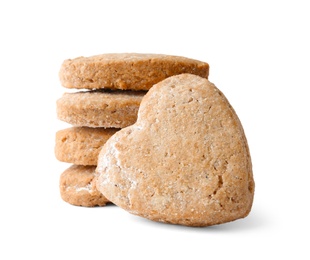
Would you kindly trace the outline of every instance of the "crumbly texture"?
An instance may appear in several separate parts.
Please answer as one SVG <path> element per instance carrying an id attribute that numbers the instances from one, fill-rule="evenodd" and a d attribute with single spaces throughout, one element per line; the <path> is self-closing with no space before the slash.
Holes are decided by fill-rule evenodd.
<path id="1" fill-rule="evenodd" d="M 142 99 L 146 92 L 140 91 L 139 92 L 133 91 L 113 91 L 104 90 L 100 91 L 90 91 L 71 93 L 64 93 L 62 97 L 57 100 L 57 115 L 59 119 L 68 123 L 74 126 L 100 127 L 111 128 L 122 128 L 133 124 L 136 120 L 139 106 Z"/>
<path id="2" fill-rule="evenodd" d="M 103 88 L 127 90 L 149 90 L 155 84 L 168 77 L 184 73 L 189 73 L 198 75 L 208 79 L 209 71 L 209 67 L 208 63 L 184 57 L 158 54 L 123 53 L 113 53 L 87 57 L 81 57 L 65 60 L 62 65 L 59 74 L 60 80 L 62 85 L 67 88 L 86 89 L 99 89 Z"/>
<path id="3" fill-rule="evenodd" d="M 80 206 L 88 207 L 101 206 L 105 206 L 109 201 L 96 189 L 95 180 L 95 172 L 96 166 L 84 166 L 72 165 L 60 175 L 60 193 L 63 200 L 73 205 Z"/>
<path id="4" fill-rule="evenodd" d="M 79 165 L 91 165 L 96 166 L 99 153 L 102 147 L 107 140 L 115 133 L 120 129 L 113 128 L 101 128 L 79 127 L 70 127 L 70 128 L 59 130 L 56 134 L 55 157 L 60 161 L 74 164 Z"/>
<path id="5" fill-rule="evenodd" d="M 254 193 L 254 183 L 250 155 L 245 135 L 241 124 L 234 110 L 222 93 L 211 83 L 206 79 L 191 74 L 184 74 L 169 78 L 155 85 L 144 98 L 140 106 L 137 123 L 121 130 L 111 137 L 103 147 L 99 156 L 97 170 L 97 188 L 112 202 L 131 213 L 156 221 L 191 226 L 207 226 L 232 221 L 247 216 L 251 209 Z"/>

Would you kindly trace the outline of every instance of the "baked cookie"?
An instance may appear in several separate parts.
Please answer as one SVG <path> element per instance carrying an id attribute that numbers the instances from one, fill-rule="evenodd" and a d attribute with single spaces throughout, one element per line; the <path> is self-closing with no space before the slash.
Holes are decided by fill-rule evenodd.
<path id="1" fill-rule="evenodd" d="M 155 85 L 144 97 L 140 106 L 137 121 L 134 125 L 122 129 L 111 137 L 103 147 L 99 155 L 97 170 L 97 188 L 112 202 L 131 213 L 156 221 L 192 226 L 207 226 L 232 221 L 247 216 L 251 209 L 254 193 L 254 183 L 250 155 L 246 138 L 241 124 L 234 110 L 222 93 L 208 80 L 195 75 L 186 74 L 171 77 Z"/>
<path id="2" fill-rule="evenodd" d="M 105 88 L 127 90 L 148 90 L 156 83 L 170 76 L 185 73 L 195 74 L 208 79 L 209 69 L 209 65 L 204 62 L 183 57 L 157 54 L 122 53 L 115 53 L 113 54 L 106 54 L 88 57 L 81 57 L 65 60 L 62 65 L 59 74 L 61 83 L 65 88 L 88 89 L 100 89 Z"/>
<path id="3" fill-rule="evenodd" d="M 98 206 L 102 206 L 106 205 L 109 201 L 96 189 L 95 181 L 94 180 L 95 176 L 95 172 L 96 166 L 83 166 L 73 165 L 63 172 L 60 177 L 60 193 L 63 200 L 73 205 L 80 206 L 91 207 Z"/>
<path id="4" fill-rule="evenodd" d="M 61 98 L 57 100 L 57 115 L 59 119 L 68 123 L 74 126 L 100 127 L 111 128 L 122 128 L 131 125 L 136 122 L 138 109 L 141 101 L 146 92 L 140 91 L 139 92 L 133 91 L 120 91 L 99 90 L 95 91 L 89 91 L 73 93 L 65 93 Z"/>
<path id="5" fill-rule="evenodd" d="M 60 161 L 74 164 L 79 165 L 92 165 L 96 166 L 99 152 L 106 141 L 115 133 L 120 129 L 113 128 L 100 128 L 78 127 L 73 127 L 61 130 L 56 133 L 56 139 L 55 152 L 56 158 Z"/>

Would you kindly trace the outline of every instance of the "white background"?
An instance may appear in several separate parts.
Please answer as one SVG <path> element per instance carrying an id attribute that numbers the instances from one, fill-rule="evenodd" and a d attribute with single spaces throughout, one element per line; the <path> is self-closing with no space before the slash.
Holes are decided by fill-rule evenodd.
<path id="1" fill-rule="evenodd" d="M 290 259 L 309 259 L 309 174 L 309 134 L 310 42 L 309 38 L 310 12 L 307 2 L 298 0 L 290 1 L 167 1 L 29 1 L 0 1 L 0 100 L 1 126 L 0 130 L 1 170 L 0 259 L 240 259 L 279 259 L 286 256 Z M 58 72 L 63 60 L 80 56 L 88 56 L 111 52 L 127 52 L 160 53 L 184 56 L 208 62 L 210 66 L 210 80 L 222 90 L 239 115 L 247 136 L 252 157 L 256 189 L 252 211 L 247 218 L 221 225 L 204 228 L 194 228 L 156 223 L 132 215 L 114 206 L 102 208 L 87 208 L 75 207 L 61 200 L 58 187 L 59 175 L 70 165 L 56 161 L 54 154 L 55 132 L 69 125 L 57 121 L 55 101 L 66 91 L 59 83 Z"/>

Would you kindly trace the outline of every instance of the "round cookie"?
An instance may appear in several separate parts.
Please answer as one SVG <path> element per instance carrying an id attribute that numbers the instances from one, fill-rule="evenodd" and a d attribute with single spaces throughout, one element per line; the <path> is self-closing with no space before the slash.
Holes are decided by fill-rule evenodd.
<path id="1" fill-rule="evenodd" d="M 112 136 L 103 147 L 99 155 L 97 170 L 97 187 L 110 201 L 131 213 L 156 221 L 192 226 L 207 226 L 232 221 L 247 216 L 251 210 L 254 193 L 254 184 L 251 160 L 247 142 L 242 126 L 234 110 L 222 93 L 211 83 L 206 79 L 191 74 L 184 74 L 171 77 L 155 85 L 142 100 L 139 110 L 137 122 L 133 125 L 123 129 Z"/>
<path id="2" fill-rule="evenodd" d="M 57 132 L 56 136 L 55 155 L 58 160 L 64 162 L 70 163 L 78 165 L 91 165 L 96 166 L 99 153 L 102 147 L 107 140 L 115 133 L 120 129 L 113 128 L 101 128 L 79 127 L 72 127 L 70 128 L 64 129 Z"/>
<path id="3" fill-rule="evenodd" d="M 59 74 L 60 80 L 62 85 L 67 88 L 86 89 L 100 89 L 105 88 L 127 90 L 149 90 L 153 85 L 170 76 L 185 73 L 195 74 L 208 79 L 209 69 L 209 65 L 205 62 L 178 56 L 155 54 L 125 53 L 113 53 L 111 54 L 105 54 L 88 57 L 81 57 L 65 60 L 62 65 Z"/>
<path id="4" fill-rule="evenodd" d="M 88 207 L 101 206 L 105 206 L 109 201 L 96 189 L 95 180 L 95 166 L 83 166 L 73 165 L 63 172 L 60 177 L 60 193 L 63 200 L 73 205 L 80 206 Z"/>
<path id="5" fill-rule="evenodd" d="M 131 125 L 136 122 L 138 109 L 145 92 L 139 91 L 140 92 L 132 91 L 114 91 L 102 90 L 100 91 L 89 91 L 73 93 L 65 93 L 61 98 L 57 100 L 57 115 L 59 119 L 68 123 L 74 126 L 100 127 L 111 128 L 122 128 Z"/>

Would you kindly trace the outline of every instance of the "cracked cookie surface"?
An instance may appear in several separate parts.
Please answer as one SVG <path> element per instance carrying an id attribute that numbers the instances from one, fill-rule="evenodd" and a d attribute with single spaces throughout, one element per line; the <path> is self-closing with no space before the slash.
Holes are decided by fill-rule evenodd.
<path id="1" fill-rule="evenodd" d="M 251 210 L 254 193 L 254 184 L 250 154 L 246 138 L 241 124 L 234 110 L 222 93 L 214 85 L 204 78 L 189 74 L 184 74 L 171 77 L 155 85 L 142 100 L 138 114 L 138 120 L 134 125 L 124 128 L 111 137 L 103 147 L 99 155 L 97 170 L 97 187 L 109 200 L 131 213 L 156 221 L 192 226 L 207 226 L 231 221 L 247 216 Z"/>

